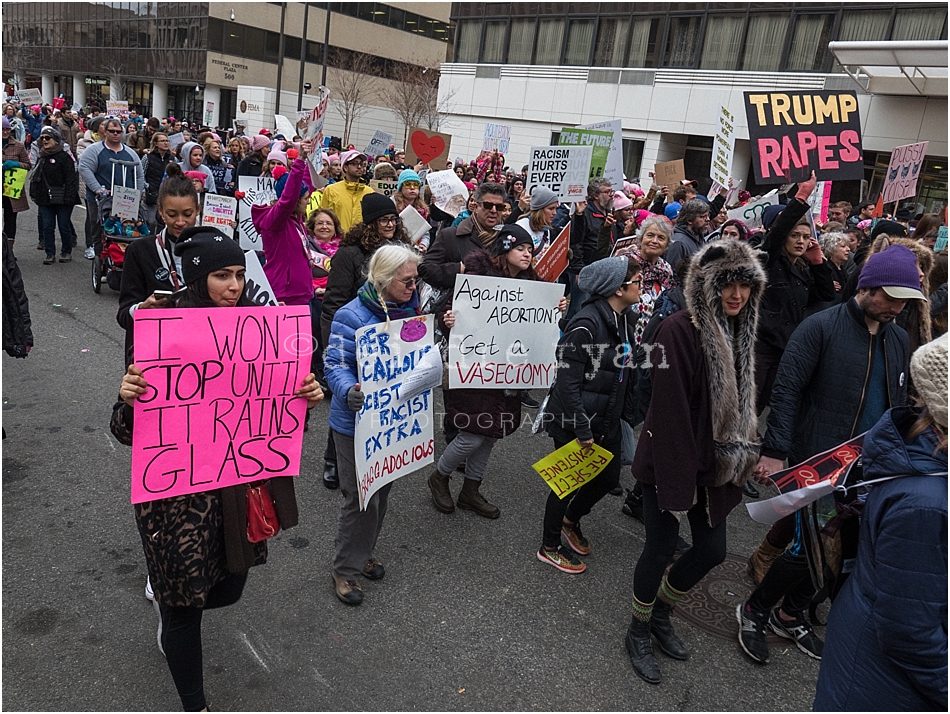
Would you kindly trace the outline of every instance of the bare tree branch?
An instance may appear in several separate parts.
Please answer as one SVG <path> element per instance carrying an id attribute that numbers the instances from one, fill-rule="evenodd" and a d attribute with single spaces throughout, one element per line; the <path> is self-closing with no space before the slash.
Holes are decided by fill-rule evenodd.
<path id="1" fill-rule="evenodd" d="M 346 67 L 345 70 L 338 69 L 329 76 L 328 81 L 331 99 L 337 101 L 331 103 L 344 122 L 343 145 L 349 145 L 350 135 L 355 121 L 369 110 L 369 101 L 377 92 L 376 70 L 370 55 L 349 51 L 344 57 L 339 51 L 335 51 L 330 62 L 334 67 Z"/>
<path id="2" fill-rule="evenodd" d="M 409 129 L 413 126 L 422 126 L 431 131 L 438 130 L 445 115 L 449 110 L 454 91 L 448 96 L 439 99 L 439 85 L 440 73 L 438 69 L 424 66 L 414 63 L 397 63 L 392 70 L 392 78 L 394 82 L 384 93 L 384 98 L 388 107 L 397 114 L 405 125 L 404 144 L 407 139 Z"/>

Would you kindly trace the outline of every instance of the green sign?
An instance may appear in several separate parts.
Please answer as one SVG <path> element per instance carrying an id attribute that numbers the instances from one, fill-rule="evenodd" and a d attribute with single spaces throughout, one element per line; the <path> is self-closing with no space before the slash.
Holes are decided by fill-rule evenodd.
<path id="1" fill-rule="evenodd" d="M 613 132 L 588 129 L 563 127 L 560 132 L 559 145 L 575 147 L 592 146 L 592 157 L 590 166 L 589 179 L 603 177 L 613 138 Z"/>

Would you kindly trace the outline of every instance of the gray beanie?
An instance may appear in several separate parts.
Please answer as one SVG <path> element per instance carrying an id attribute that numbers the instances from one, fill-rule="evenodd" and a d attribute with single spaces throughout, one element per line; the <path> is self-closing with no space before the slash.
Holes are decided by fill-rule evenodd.
<path id="1" fill-rule="evenodd" d="M 532 191 L 530 199 L 530 211 L 538 210 L 558 201 L 558 197 L 556 193 L 547 187 L 539 186 Z"/>
<path id="2" fill-rule="evenodd" d="M 629 265 L 629 258 L 620 256 L 601 259 L 583 268 L 579 275 L 578 286 L 584 291 L 592 295 L 603 297 L 608 297 L 621 288 L 625 280 Z"/>

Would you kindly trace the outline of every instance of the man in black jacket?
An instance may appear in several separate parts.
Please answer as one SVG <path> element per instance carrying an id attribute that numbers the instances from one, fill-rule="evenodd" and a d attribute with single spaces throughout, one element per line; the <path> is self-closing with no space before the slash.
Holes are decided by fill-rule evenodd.
<path id="1" fill-rule="evenodd" d="M 805 319 L 792 335 L 782 357 L 770 404 L 768 427 L 755 478 L 765 484 L 768 476 L 782 470 L 785 458 L 794 465 L 867 431 L 890 407 L 903 406 L 907 400 L 907 377 L 909 366 L 909 341 L 906 332 L 893 321 L 909 299 L 923 299 L 915 257 L 908 248 L 895 245 L 871 257 L 863 270 L 857 296 L 846 303 L 824 310 Z M 766 623 L 778 636 L 793 640 L 801 651 L 820 660 L 823 644 L 804 617 L 804 611 L 815 592 L 801 538 L 801 511 L 795 514 L 795 538 L 792 546 L 777 558 L 747 602 L 737 608 L 740 646 L 755 662 L 768 663 L 768 650 L 765 640 Z M 781 609 L 772 610 L 781 598 Z"/>

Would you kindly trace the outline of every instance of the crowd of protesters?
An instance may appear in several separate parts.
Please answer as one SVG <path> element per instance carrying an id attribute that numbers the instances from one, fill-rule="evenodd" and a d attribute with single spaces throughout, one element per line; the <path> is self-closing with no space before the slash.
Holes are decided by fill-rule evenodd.
<path id="1" fill-rule="evenodd" d="M 131 439 L 132 405 L 148 386 L 134 362 L 132 316 L 138 308 L 243 306 L 245 258 L 232 233 L 197 227 L 203 192 L 241 198 L 239 176 L 272 177 L 277 200 L 251 210 L 265 273 L 280 303 L 310 306 L 316 348 L 312 375 L 298 389 L 311 406 L 332 395 L 322 483 L 344 494 L 331 574 L 336 597 L 349 606 L 364 602 L 360 578 L 379 581 L 387 571 L 375 554 L 391 485 L 359 507 L 353 459 L 354 414 L 365 406 L 355 368 L 353 336 L 360 326 L 432 312 L 444 336 L 455 326 L 450 291 L 460 273 L 533 281 L 535 259 L 570 222 L 570 261 L 564 274 L 558 378 L 543 406 L 527 391 L 445 389 L 445 450 L 427 479 L 435 509 L 447 515 L 459 507 L 491 520 L 503 512 L 481 492 L 493 447 L 525 409 L 542 408 L 553 446 L 599 444 L 614 456 L 610 466 L 568 498 L 547 497 L 537 559 L 567 574 L 583 573 L 594 546 L 581 528 L 607 494 L 623 495 L 622 480 L 633 476 L 622 511 L 643 521 L 646 539 L 633 576 L 633 614 L 624 642 L 637 676 L 655 685 L 663 676 L 652 645 L 673 659 L 688 660 L 689 649 L 674 631 L 671 615 L 691 588 L 726 557 L 726 516 L 746 497 L 755 499 L 772 474 L 866 432 L 864 471 L 889 483 L 866 488 L 851 511 L 864 510 L 851 578 L 837 574 L 827 648 L 815 632 L 808 606 L 821 597 L 805 543 L 802 511 L 778 520 L 748 562 L 757 589 L 737 610 L 740 649 L 756 663 L 768 663 L 767 629 L 817 660 L 825 656 L 815 707 L 946 709 L 947 247 L 939 214 L 886 214 L 872 202 L 831 204 L 825 221 L 809 205 L 816 177 L 786 188 L 754 228 L 726 213 L 756 198 L 730 186 L 707 198 L 690 179 L 672 187 L 592 177 L 585 201 L 567 205 L 544 186 L 526 192 L 526 167 L 515 171 L 497 151 L 439 166 L 410 164 L 397 146 L 374 158 L 332 139 L 326 147 L 266 128 L 246 134 L 131 113 L 127 119 L 7 104 L 3 116 L 3 170 L 32 169 L 28 194 L 38 209 L 38 246 L 48 266 L 56 262 L 55 227 L 61 231 L 59 262 L 69 262 L 77 239 L 70 220 L 73 206 L 86 203 L 85 258 L 95 258 L 101 228 L 99 206 L 117 184 L 140 191 L 148 238 L 132 243 L 126 254 L 117 319 L 126 332 L 126 368 L 112 429 L 127 444 Z M 146 593 L 160 615 L 159 640 L 185 709 L 202 710 L 200 622 L 202 610 L 234 603 L 241 595 L 247 570 L 267 556 L 228 526 L 231 495 L 217 491 L 135 508 L 150 573 Z M 31 207 L 25 195 L 4 201 L 4 349 L 25 357 L 29 324 L 6 323 L 23 311 L 15 300 L 7 311 L 7 253 L 17 236 L 17 216 Z M 464 210 L 454 216 L 433 203 L 426 173 L 453 169 L 470 193 Z M 178 522 L 176 547 L 189 548 L 189 578 L 169 575 L 168 552 L 150 542 L 155 519 Z M 298 518 L 293 491 L 273 494 L 282 528 Z M 430 224 L 430 232 L 413 240 L 399 215 L 411 206 Z M 650 348 L 661 347 L 670 369 L 650 369 Z M 397 184 L 390 197 L 373 188 L 373 179 Z M 320 154 L 319 181 L 308 170 L 307 156 Z M 449 482 L 460 471 L 462 488 L 453 499 Z M 490 416 L 473 431 L 472 413 Z M 183 255 L 201 256 L 200 272 Z M 223 545 L 236 539 L 239 558 Z M 112 158 L 129 168 L 118 176 Z M 691 543 L 679 534 L 688 522 Z"/>

